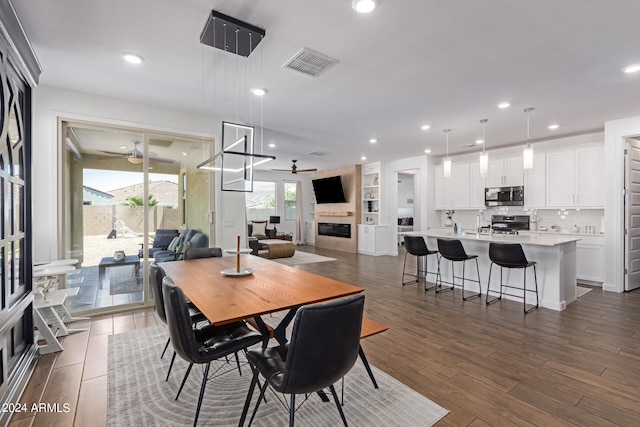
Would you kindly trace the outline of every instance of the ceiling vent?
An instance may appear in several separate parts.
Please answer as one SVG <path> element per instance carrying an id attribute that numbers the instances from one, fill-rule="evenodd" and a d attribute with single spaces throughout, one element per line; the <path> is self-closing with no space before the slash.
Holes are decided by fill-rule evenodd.
<path id="1" fill-rule="evenodd" d="M 472 148 L 476 147 L 476 144 L 463 144 L 465 145 L 460 145 L 460 148 Z"/>
<path id="2" fill-rule="evenodd" d="M 287 68 L 313 77 L 317 77 L 329 68 L 338 63 L 340 61 L 327 56 L 307 48 L 303 48 L 284 64 L 282 68 Z"/>
<path id="3" fill-rule="evenodd" d="M 312 151 L 314 152 L 310 152 L 309 155 L 319 157 L 325 156 L 329 154 L 328 152 L 316 151 Z"/>

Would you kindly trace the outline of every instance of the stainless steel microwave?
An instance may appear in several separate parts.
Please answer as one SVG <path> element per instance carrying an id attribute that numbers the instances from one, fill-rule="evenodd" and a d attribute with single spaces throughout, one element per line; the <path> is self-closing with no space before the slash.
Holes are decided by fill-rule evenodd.
<path id="1" fill-rule="evenodd" d="M 514 186 L 512 187 L 497 187 L 485 188 L 485 206 L 524 206 L 524 186 Z"/>

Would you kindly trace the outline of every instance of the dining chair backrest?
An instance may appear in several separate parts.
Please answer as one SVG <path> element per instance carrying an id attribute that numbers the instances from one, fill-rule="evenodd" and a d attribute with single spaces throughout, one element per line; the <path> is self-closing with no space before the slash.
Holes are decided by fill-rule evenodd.
<path id="1" fill-rule="evenodd" d="M 164 302 L 162 287 L 162 282 L 166 274 L 162 268 L 155 263 L 150 263 L 150 272 L 149 279 L 153 294 L 156 313 L 159 318 L 163 323 L 167 324 Z"/>
<path id="2" fill-rule="evenodd" d="M 184 260 L 197 259 L 203 258 L 218 257 L 222 257 L 222 252 L 221 248 L 213 247 L 215 248 L 195 248 L 189 247 L 185 252 L 184 256 Z"/>
<path id="3" fill-rule="evenodd" d="M 364 301 L 364 294 L 352 296 L 323 303 L 304 306 L 298 310 L 293 326 L 291 338 L 288 348 L 284 372 L 277 388 L 278 392 L 299 394 L 310 393 L 332 385 L 346 374 L 354 365 L 358 356 Z M 269 381 L 275 389 L 274 381 Z"/>
<path id="4" fill-rule="evenodd" d="M 441 256 L 448 260 L 457 261 L 461 261 L 467 259 L 468 257 L 464 248 L 460 240 L 454 239 L 437 239 L 438 246 L 438 250 Z"/>
<path id="5" fill-rule="evenodd" d="M 404 242 L 406 251 L 412 255 L 421 256 L 425 255 L 429 252 L 427 246 L 423 237 L 421 236 L 404 236 Z"/>
<path id="6" fill-rule="evenodd" d="M 162 289 L 168 329 L 171 342 L 175 352 L 186 361 L 192 363 L 205 363 L 211 359 L 206 357 L 200 353 L 198 344 L 192 324 L 191 316 L 189 312 L 186 298 L 183 292 L 173 281 L 170 277 L 165 276 L 162 283 Z"/>
<path id="7" fill-rule="evenodd" d="M 521 245 L 516 243 L 490 243 L 489 248 L 489 257 L 491 261 L 498 265 L 505 267 L 524 267 L 528 265 L 528 261 Z"/>

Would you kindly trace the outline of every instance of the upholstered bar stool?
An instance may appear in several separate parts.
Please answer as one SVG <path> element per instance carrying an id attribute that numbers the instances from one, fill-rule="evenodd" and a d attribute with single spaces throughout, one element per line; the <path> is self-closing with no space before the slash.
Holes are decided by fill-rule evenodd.
<path id="1" fill-rule="evenodd" d="M 504 243 L 490 243 L 489 248 L 489 255 L 491 262 L 487 290 L 486 304 L 488 305 L 501 299 L 503 294 L 523 299 L 523 306 L 525 315 L 538 307 L 538 292 L 536 268 L 536 262 L 532 261 L 528 261 L 520 244 Z M 512 286 L 503 284 L 503 268 L 518 269 L 523 269 L 523 287 Z M 500 266 L 500 287 L 499 296 L 490 299 L 490 288 L 492 268 L 494 264 Z M 527 267 L 533 267 L 535 285 L 535 289 L 531 290 L 527 289 Z M 527 309 L 527 292 L 535 293 L 535 304 Z M 503 288 L 524 290 L 522 295 L 503 292 Z"/>
<path id="2" fill-rule="evenodd" d="M 462 279 L 462 288 L 463 300 L 467 300 L 481 297 L 482 292 L 477 259 L 477 255 L 471 255 L 467 254 L 460 240 L 452 239 L 437 239 L 440 256 L 438 263 L 438 270 L 437 275 L 440 281 L 439 288 L 441 288 L 442 280 L 442 276 L 440 270 L 440 263 L 443 257 L 450 261 L 452 266 L 451 273 L 452 278 L 451 282 L 444 282 L 451 284 L 451 287 L 439 290 L 436 287 L 436 293 L 451 290 L 456 286 L 455 279 Z M 468 260 L 475 260 L 477 275 L 477 280 L 473 279 L 466 279 L 465 274 L 465 265 Z M 469 296 L 465 296 L 465 280 L 478 283 L 479 292 Z M 462 262 L 462 276 L 455 276 L 455 262 Z"/>
<path id="3" fill-rule="evenodd" d="M 427 291 L 437 286 L 438 280 L 438 276 L 436 275 L 436 285 L 432 287 L 427 288 L 427 274 L 429 274 L 427 266 L 427 258 L 429 255 L 438 254 L 438 250 L 429 250 L 423 236 L 404 236 L 405 247 L 406 251 L 404 261 L 402 281 L 403 286 L 410 283 L 419 283 L 420 278 L 424 278 L 424 289 Z M 416 274 L 406 273 L 406 269 L 407 255 L 417 256 L 416 261 Z M 405 282 L 405 276 L 413 277 L 415 280 Z M 421 257 L 423 260 L 423 268 L 420 270 L 420 265 Z M 437 274 L 436 272 L 431 272 L 431 274 Z"/>

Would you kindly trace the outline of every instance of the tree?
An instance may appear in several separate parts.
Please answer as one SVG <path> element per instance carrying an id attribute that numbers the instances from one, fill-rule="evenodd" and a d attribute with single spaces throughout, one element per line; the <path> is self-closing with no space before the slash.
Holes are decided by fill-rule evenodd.
<path id="1" fill-rule="evenodd" d="M 131 196 L 127 198 L 127 202 L 126 205 L 131 207 L 136 206 L 143 206 L 144 204 L 143 198 L 138 196 Z M 148 198 L 148 205 L 150 206 L 154 206 L 158 204 L 159 203 L 157 199 L 153 198 L 153 195 L 149 195 Z"/>

